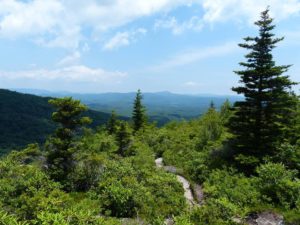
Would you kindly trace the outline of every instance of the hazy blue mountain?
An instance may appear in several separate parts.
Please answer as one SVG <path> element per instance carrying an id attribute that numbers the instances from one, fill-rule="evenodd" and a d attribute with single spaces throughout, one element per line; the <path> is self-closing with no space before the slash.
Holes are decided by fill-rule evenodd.
<path id="1" fill-rule="evenodd" d="M 150 120 L 157 121 L 159 125 L 161 125 L 169 121 L 174 120 L 189 119 L 197 117 L 205 112 L 208 108 L 212 100 L 217 108 L 221 106 L 226 99 L 229 99 L 232 103 L 241 98 L 238 96 L 221 96 L 209 94 L 195 95 L 190 95 L 176 94 L 168 92 L 158 92 L 156 93 L 143 93 L 144 98 L 143 102 L 147 109 Z M 38 90 L 33 90 L 23 89 L 22 92 L 38 94 L 42 96 L 50 96 L 54 97 L 71 96 L 82 101 L 92 109 L 103 112 L 109 113 L 114 109 L 119 115 L 126 116 L 131 116 L 133 102 L 136 94 L 135 92 L 127 93 L 110 93 L 88 94 L 82 94 L 66 92 L 53 92 Z"/>

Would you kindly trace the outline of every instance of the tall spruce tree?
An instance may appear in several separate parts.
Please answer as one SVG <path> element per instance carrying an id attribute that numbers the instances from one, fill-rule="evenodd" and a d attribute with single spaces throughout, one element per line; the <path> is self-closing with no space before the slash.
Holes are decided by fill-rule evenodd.
<path id="1" fill-rule="evenodd" d="M 65 185 L 68 178 L 68 173 L 72 170 L 73 164 L 73 156 L 74 150 L 73 145 L 74 137 L 77 135 L 78 129 L 87 124 L 91 123 L 91 119 L 87 117 L 82 117 L 82 113 L 87 110 L 87 107 L 81 104 L 79 100 L 74 100 L 69 97 L 59 99 L 52 99 L 48 102 L 58 110 L 52 114 L 52 120 L 60 125 L 59 126 L 55 133 L 49 140 L 46 146 L 47 154 L 47 158 L 48 170 L 50 177 L 56 181 L 58 181 Z"/>
<path id="2" fill-rule="evenodd" d="M 116 137 L 119 148 L 118 149 L 118 154 L 122 156 L 125 156 L 125 153 L 129 146 L 131 141 L 131 134 L 128 126 L 126 122 L 122 121 L 118 130 L 116 134 Z"/>
<path id="3" fill-rule="evenodd" d="M 292 112 L 295 107 L 295 101 L 293 100 L 291 88 L 295 83 L 290 80 L 288 76 L 284 75 L 290 66 L 289 65 L 277 66 L 273 58 L 272 51 L 283 38 L 276 38 L 272 31 L 275 27 L 273 20 L 269 15 L 269 8 L 261 13 L 261 19 L 254 23 L 259 27 L 259 35 L 256 37 L 245 37 L 245 43 L 238 45 L 250 51 L 245 57 L 246 61 L 239 64 L 246 69 L 234 72 L 239 75 L 241 86 L 232 88 L 234 91 L 245 96 L 245 100 L 236 102 L 234 107 L 235 113 L 231 119 L 229 125 L 234 136 L 232 144 L 234 152 L 233 156 L 241 167 L 245 170 L 251 171 L 266 156 L 271 156 L 275 153 L 276 145 L 284 140 L 288 134 L 289 127 L 292 119 Z"/>
<path id="4" fill-rule="evenodd" d="M 116 115 L 115 111 L 112 111 L 111 115 L 107 123 L 106 128 L 109 134 L 115 134 L 118 128 L 119 120 L 118 122 L 117 113 Z"/>
<path id="5" fill-rule="evenodd" d="M 140 90 L 138 90 L 134 103 L 133 114 L 132 113 L 133 127 L 135 132 L 139 131 L 139 130 L 145 126 L 147 122 L 147 118 L 145 112 L 146 111 L 144 106 L 142 104 L 142 94 Z"/>

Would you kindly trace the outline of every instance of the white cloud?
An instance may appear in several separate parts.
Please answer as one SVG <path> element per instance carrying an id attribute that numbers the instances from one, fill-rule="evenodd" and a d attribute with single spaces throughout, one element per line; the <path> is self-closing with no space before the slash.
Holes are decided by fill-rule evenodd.
<path id="1" fill-rule="evenodd" d="M 44 81 L 71 82 L 87 82 L 87 83 L 111 81 L 117 80 L 118 81 L 123 78 L 127 76 L 127 74 L 122 72 L 116 71 L 107 71 L 100 68 L 96 68 L 96 69 L 81 65 L 76 66 L 70 66 L 52 70 L 44 69 L 36 69 L 21 71 L 9 71 L 11 72 L 3 71 L 0 72 L 0 78 L 8 80 L 16 80 L 21 79 L 37 81 L 41 80 Z"/>
<path id="2" fill-rule="evenodd" d="M 103 47 L 104 50 L 110 50 L 115 49 L 122 46 L 126 46 L 129 45 L 129 40 L 130 36 L 128 32 L 118 32 L 115 36 L 106 43 L 105 44 Z"/>
<path id="3" fill-rule="evenodd" d="M 204 25 L 202 19 L 196 16 L 194 16 L 188 20 L 181 23 L 177 21 L 178 20 L 174 17 L 169 18 L 166 20 L 157 20 L 155 23 L 154 28 L 156 29 L 163 28 L 167 29 L 171 29 L 173 34 L 176 35 L 182 34 L 183 33 L 188 30 L 199 31 L 201 31 Z"/>
<path id="4" fill-rule="evenodd" d="M 185 87 L 189 87 L 192 88 L 202 86 L 198 83 L 193 81 L 187 81 L 189 82 L 185 82 L 184 85 Z"/>
<path id="5" fill-rule="evenodd" d="M 90 47 L 87 43 L 84 43 L 83 47 L 82 45 L 82 51 L 85 52 L 89 52 L 90 51 Z"/>
<path id="6" fill-rule="evenodd" d="M 1 0 L 0 3 L 1 7 L 0 11 L 1 19 L 0 25 L 1 29 L 1 36 L 10 37 L 14 37 L 26 35 L 30 34 L 33 35 L 40 34 L 46 32 L 50 30 L 59 23 L 59 19 L 63 10 L 63 6 L 60 1 L 56 0 L 38 0 L 26 2 L 19 1 L 13 0 Z"/>
<path id="7" fill-rule="evenodd" d="M 64 66 L 76 64 L 78 63 L 81 57 L 81 53 L 78 51 L 76 51 L 71 54 L 65 57 L 59 61 L 57 65 L 60 66 Z"/>
<path id="8" fill-rule="evenodd" d="M 16 39 L 22 37 L 30 38 L 40 44 L 50 47 L 60 47 L 74 49 L 78 49 L 81 42 L 93 37 L 101 35 L 103 32 L 113 28 L 117 28 L 143 17 L 153 15 L 159 13 L 167 13 L 180 6 L 188 6 L 193 4 L 203 8 L 203 15 L 197 15 L 189 21 L 180 23 L 174 18 L 159 24 L 159 26 L 171 29 L 173 33 L 178 34 L 190 29 L 201 29 L 201 23 L 213 23 L 231 20 L 244 20 L 253 22 L 254 18 L 258 18 L 258 12 L 270 5 L 271 11 L 275 16 L 277 20 L 283 19 L 300 12 L 300 4 L 299 0 L 84 0 L 32 0 L 28 1 L 12 0 L 0 0 L 0 37 Z M 88 34 L 84 32 L 85 28 L 92 31 Z M 124 44 L 126 45 L 126 41 L 123 37 Z"/>
<path id="9" fill-rule="evenodd" d="M 53 33 L 36 38 L 35 42 L 41 45 L 48 47 L 55 47 L 66 48 L 75 50 L 78 49 L 80 43 L 83 38 L 79 26 L 77 26 L 72 27 L 63 27 L 59 30 L 52 34 Z"/>
<path id="10" fill-rule="evenodd" d="M 18 0 L 0 0 L 0 28 L 0 37 L 10 38 L 29 37 L 36 40 L 37 43 L 52 47 L 77 48 L 80 42 L 85 39 L 83 29 L 88 28 L 92 30 L 92 33 L 97 34 L 112 28 L 119 27 L 144 16 L 148 16 L 160 12 L 164 12 L 183 5 L 189 5 L 197 0 L 153 0 L 149 1 L 141 0 L 106 0 L 102 1 L 96 0 L 35 0 L 23 2 Z"/>
<path id="11" fill-rule="evenodd" d="M 271 6 L 271 14 L 276 17 L 276 20 L 284 19 L 290 16 L 295 14 L 299 14 L 300 10 L 300 2 L 297 0 L 203 0 L 203 6 L 205 13 L 203 17 L 204 21 L 210 23 L 221 22 L 225 22 L 229 20 L 234 20 L 241 21 L 246 19 L 249 23 L 253 23 L 259 16 L 259 12 L 263 11 L 267 6 Z"/>
<path id="12" fill-rule="evenodd" d="M 130 31 L 124 32 L 119 32 L 108 41 L 104 44 L 103 49 L 106 50 L 113 50 L 119 48 L 123 46 L 126 46 L 133 42 L 141 35 L 145 35 L 147 32 L 147 30 L 143 28 L 142 28 L 137 29 L 137 30 L 129 32 Z"/>
<path id="13" fill-rule="evenodd" d="M 218 46 L 210 47 L 189 51 L 184 52 L 176 55 L 170 58 L 157 66 L 152 67 L 151 70 L 158 71 L 175 68 L 178 67 L 190 64 L 203 60 L 214 57 L 226 56 L 238 50 L 239 49 L 237 45 L 237 43 L 231 42 Z"/>

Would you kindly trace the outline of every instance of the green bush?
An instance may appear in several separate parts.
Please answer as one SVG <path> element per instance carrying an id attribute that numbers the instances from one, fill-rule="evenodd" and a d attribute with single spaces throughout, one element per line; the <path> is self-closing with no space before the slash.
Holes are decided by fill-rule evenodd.
<path id="1" fill-rule="evenodd" d="M 222 202 L 227 201 L 231 204 L 235 205 L 238 210 L 239 214 L 243 215 L 248 212 L 251 208 L 256 206 L 260 204 L 261 196 L 255 185 L 256 185 L 253 179 L 245 177 L 243 174 L 240 174 L 230 168 L 229 170 L 216 170 L 212 172 L 204 184 L 204 188 L 205 194 L 208 198 L 213 199 L 222 200 Z"/>
<path id="2" fill-rule="evenodd" d="M 46 210 L 55 212 L 58 211 L 67 204 L 68 198 L 66 194 L 60 190 L 60 185 L 50 180 L 47 175 L 34 165 L 22 165 L 10 160 L 0 161 L 0 201 L 4 208 L 19 215 L 20 218 L 31 219 L 35 217 L 38 211 Z"/>
<path id="3" fill-rule="evenodd" d="M 268 163 L 258 167 L 257 170 L 258 177 L 257 180 L 257 187 L 263 196 L 266 201 L 288 210 L 296 207 L 296 203 L 300 200 L 300 180 L 296 178 L 297 172 L 291 170 L 287 170 L 283 164 L 273 163 Z"/>

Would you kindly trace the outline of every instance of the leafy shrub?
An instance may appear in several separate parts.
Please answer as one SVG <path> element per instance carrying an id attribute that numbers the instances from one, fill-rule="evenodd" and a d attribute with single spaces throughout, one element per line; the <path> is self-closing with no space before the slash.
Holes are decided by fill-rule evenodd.
<path id="1" fill-rule="evenodd" d="M 250 178 L 245 177 L 243 174 L 240 174 L 230 168 L 229 170 L 216 170 L 212 172 L 204 184 L 204 188 L 205 194 L 208 198 L 213 199 L 218 199 L 223 201 L 221 202 L 227 201 L 232 204 L 234 204 L 241 214 L 247 213 L 250 207 L 254 207 L 260 203 L 260 195 L 259 191 L 255 188 L 255 182 Z"/>
<path id="2" fill-rule="evenodd" d="M 0 200 L 3 206 L 13 212 L 18 214 L 22 218 L 31 219 L 35 217 L 37 212 L 45 210 L 54 211 L 59 211 L 61 207 L 65 206 L 68 198 L 60 189 L 60 185 L 50 180 L 48 176 L 37 167 L 32 165 L 22 165 L 10 160 L 0 161 Z"/>
<path id="3" fill-rule="evenodd" d="M 11 215 L 8 214 L 8 213 L 1 210 L 0 211 L 0 224 L 3 225 L 30 225 L 26 222 L 19 222 L 17 218 L 15 216 Z"/>
<path id="4" fill-rule="evenodd" d="M 148 220 L 151 220 L 158 217 L 162 217 L 164 218 L 179 214 L 185 209 L 186 205 L 181 184 L 177 182 L 175 175 L 168 174 L 162 171 L 152 170 L 147 167 L 140 170 L 135 170 L 131 163 L 133 159 L 128 158 L 118 162 L 111 161 L 106 166 L 99 183 L 99 187 L 94 189 L 94 191 L 102 204 L 103 212 L 107 215 L 118 217 L 132 217 L 139 216 Z"/>
<path id="5" fill-rule="evenodd" d="M 264 199 L 269 202 L 284 208 L 285 209 L 291 209 L 296 207 L 296 203 L 300 198 L 300 181 L 296 178 L 297 172 L 291 170 L 287 170 L 283 164 L 273 163 L 268 163 L 258 167 L 257 170 L 258 175 L 257 182 L 257 186 L 262 195 L 266 198 Z"/>

